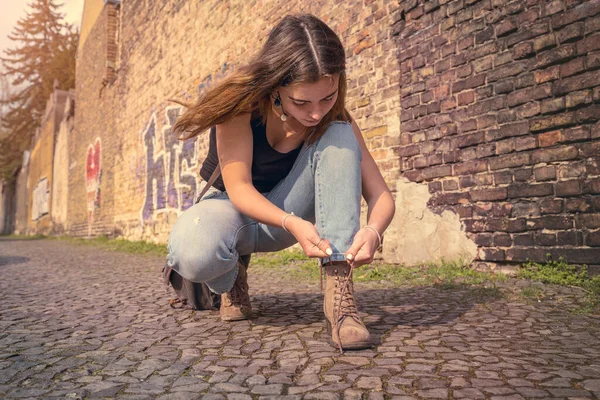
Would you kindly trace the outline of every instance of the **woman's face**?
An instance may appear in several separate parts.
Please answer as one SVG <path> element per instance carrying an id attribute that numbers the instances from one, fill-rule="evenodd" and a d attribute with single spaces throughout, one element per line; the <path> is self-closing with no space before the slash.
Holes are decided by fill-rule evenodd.
<path id="1" fill-rule="evenodd" d="M 339 72 L 331 76 L 322 77 L 319 81 L 312 83 L 303 83 L 291 84 L 277 89 L 281 98 L 281 102 L 286 114 L 294 118 L 303 125 L 307 127 L 311 127 L 316 126 L 325 115 L 331 110 L 337 99 L 339 83 Z M 276 107 L 277 111 L 281 114 L 281 107 Z"/>

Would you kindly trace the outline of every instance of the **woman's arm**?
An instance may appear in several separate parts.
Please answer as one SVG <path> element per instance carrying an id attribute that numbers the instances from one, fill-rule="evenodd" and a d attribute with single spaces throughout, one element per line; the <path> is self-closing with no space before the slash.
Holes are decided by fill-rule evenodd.
<path id="1" fill-rule="evenodd" d="M 282 222 L 287 213 L 275 205 L 257 191 L 252 182 L 251 168 L 252 164 L 253 144 L 252 130 L 250 124 L 250 114 L 245 114 L 234 118 L 216 127 L 217 150 L 223 181 L 230 200 L 236 209 L 254 220 L 275 227 L 282 227 Z M 325 239 L 321 240 L 316 229 L 313 224 L 298 217 L 294 216 L 286 218 L 286 227 L 296 238 L 309 257 L 325 257 L 331 253 L 329 242 Z"/>
<path id="2" fill-rule="evenodd" d="M 361 147 L 362 155 L 361 169 L 362 189 L 362 193 L 368 206 L 367 219 L 367 224 L 376 229 L 381 235 L 389 225 L 395 213 L 395 204 L 390 191 L 378 167 L 370 153 L 363 138 L 361 131 L 355 121 L 352 121 L 353 130 Z"/>
<path id="3" fill-rule="evenodd" d="M 281 226 L 281 222 L 286 213 L 272 203 L 256 190 L 252 182 L 251 170 L 253 149 L 253 140 L 249 113 L 233 118 L 225 123 L 216 126 L 217 149 L 222 176 L 225 188 L 234 207 L 239 211 L 257 221 L 272 226 Z"/>
<path id="4" fill-rule="evenodd" d="M 362 190 L 362 194 L 366 201 L 368 206 L 367 219 L 367 225 L 372 228 L 363 228 L 358 231 L 354 238 L 353 243 L 346 253 L 346 257 L 354 268 L 372 262 L 377 247 L 381 245 L 381 236 L 390 223 L 395 213 L 395 204 L 388 188 L 378 168 L 365 143 L 358 125 L 353 120 L 352 125 L 354 133 L 360 145 L 362 156 L 361 168 Z"/>

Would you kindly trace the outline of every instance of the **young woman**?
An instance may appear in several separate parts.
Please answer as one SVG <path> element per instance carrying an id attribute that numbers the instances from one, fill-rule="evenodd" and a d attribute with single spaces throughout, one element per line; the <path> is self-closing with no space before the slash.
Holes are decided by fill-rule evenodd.
<path id="1" fill-rule="evenodd" d="M 278 251 L 299 242 L 307 256 L 319 258 L 326 275 L 324 310 L 332 341 L 340 350 L 365 348 L 371 345 L 370 334 L 358 315 L 353 295 L 352 269 L 370 262 L 395 211 L 392 196 L 365 144 L 359 128 L 345 108 L 346 86 L 344 49 L 338 37 L 324 22 L 311 15 L 285 16 L 270 33 L 260 53 L 250 64 L 235 71 L 184 113 L 174 127 L 181 139 L 191 138 L 211 128 L 209 152 L 201 170 L 201 177 L 207 182 L 219 166 L 222 175 L 199 201 L 183 213 L 173 227 L 169 238 L 167 264 L 185 278 L 195 282 L 204 282 L 214 292 L 222 295 L 221 318 L 226 321 L 245 319 L 251 315 L 245 258 L 252 253 Z M 368 204 L 368 224 L 360 228 L 360 206 L 361 194 Z"/>

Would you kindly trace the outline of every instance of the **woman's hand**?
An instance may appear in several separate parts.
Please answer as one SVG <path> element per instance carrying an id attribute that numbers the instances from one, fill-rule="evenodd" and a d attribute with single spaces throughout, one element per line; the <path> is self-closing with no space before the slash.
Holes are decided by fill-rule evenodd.
<path id="1" fill-rule="evenodd" d="M 372 262 L 379 243 L 379 237 L 376 232 L 369 228 L 361 228 L 355 236 L 353 243 L 346 253 L 346 258 L 351 265 L 355 268 Z"/>
<path id="2" fill-rule="evenodd" d="M 328 240 L 320 237 L 316 228 L 312 223 L 296 216 L 291 216 L 286 219 L 285 224 L 287 229 L 297 240 L 308 257 L 312 257 L 325 258 L 332 254 L 331 246 Z"/>

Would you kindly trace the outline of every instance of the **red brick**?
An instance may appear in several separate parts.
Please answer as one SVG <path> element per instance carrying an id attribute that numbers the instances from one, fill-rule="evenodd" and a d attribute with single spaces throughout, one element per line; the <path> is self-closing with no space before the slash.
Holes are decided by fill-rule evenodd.
<path id="1" fill-rule="evenodd" d="M 564 10 L 565 8 L 564 1 L 562 0 L 551 0 L 553 1 L 543 2 L 542 5 L 542 11 L 541 16 L 543 17 L 555 14 Z"/>
<path id="2" fill-rule="evenodd" d="M 521 234 L 514 234 L 513 237 L 513 242 L 515 246 L 533 246 L 533 234 L 531 233 L 525 233 Z"/>
<path id="3" fill-rule="evenodd" d="M 577 107 L 578 106 L 592 103 L 592 90 L 586 90 L 578 91 L 567 94 L 566 99 L 566 104 L 567 108 Z"/>
<path id="4" fill-rule="evenodd" d="M 553 28 L 559 28 L 570 24 L 596 14 L 600 12 L 600 0 L 589 0 L 559 15 L 554 15 L 551 20 Z"/>
<path id="5" fill-rule="evenodd" d="M 511 63 L 500 67 L 496 67 L 487 74 L 488 82 L 492 82 L 506 77 L 517 75 L 523 72 L 527 71 L 527 66 L 526 62 L 514 62 L 516 63 Z"/>
<path id="6" fill-rule="evenodd" d="M 470 191 L 471 199 L 474 201 L 494 201 L 505 200 L 507 197 L 507 188 L 493 188 L 491 189 L 478 189 Z"/>
<path id="7" fill-rule="evenodd" d="M 576 227 L 580 229 L 582 228 L 587 229 L 596 229 L 600 228 L 600 213 L 596 213 L 592 214 L 578 214 L 576 217 Z"/>
<path id="8" fill-rule="evenodd" d="M 514 153 L 512 154 L 504 155 L 489 159 L 489 166 L 490 170 L 495 170 L 507 168 L 511 168 L 529 164 L 531 163 L 531 155 L 528 153 Z"/>
<path id="9" fill-rule="evenodd" d="M 534 174 L 536 181 L 542 181 L 555 180 L 556 178 L 556 170 L 555 166 L 544 166 L 540 167 L 534 168 Z"/>
<path id="10" fill-rule="evenodd" d="M 534 136 L 528 136 L 526 137 L 517 137 L 516 140 L 515 149 L 517 152 L 521 152 L 521 151 L 533 149 L 538 147 L 537 138 Z"/>
<path id="11" fill-rule="evenodd" d="M 478 172 L 482 172 L 487 171 L 487 160 L 474 160 L 473 161 L 469 161 L 454 165 L 454 171 L 456 175 L 461 175 L 474 174 Z"/>
<path id="12" fill-rule="evenodd" d="M 552 91 L 552 84 L 547 83 L 545 84 L 521 89 L 511 93 L 507 97 L 507 102 L 508 106 L 513 107 L 517 105 L 525 103 L 532 100 L 537 100 L 545 98 L 550 96 Z"/>
<path id="13" fill-rule="evenodd" d="M 585 34 L 589 34 L 593 32 L 600 31 L 600 15 L 595 16 L 597 17 L 591 18 L 587 18 L 585 21 L 585 27 L 584 32 Z"/>
<path id="14" fill-rule="evenodd" d="M 554 145 L 562 141 L 562 131 L 560 130 L 554 130 L 556 131 L 551 131 L 543 133 L 539 135 L 539 143 L 540 147 L 549 147 Z"/>
<path id="15" fill-rule="evenodd" d="M 506 38 L 506 45 L 510 47 L 516 44 L 549 32 L 549 26 L 547 21 L 543 21 L 528 27 L 524 28 L 512 34 Z"/>
<path id="16" fill-rule="evenodd" d="M 560 44 L 572 41 L 583 37 L 584 33 L 584 22 L 579 22 L 567 26 L 560 30 L 556 32 L 556 36 Z"/>
<path id="17" fill-rule="evenodd" d="M 474 91 L 470 90 L 472 91 L 463 92 L 458 95 L 458 105 L 461 106 L 469 104 L 473 102 L 474 102 L 475 98 Z"/>
<path id="18" fill-rule="evenodd" d="M 600 67 L 600 52 L 589 53 L 586 60 L 587 68 L 591 69 Z"/>
<path id="19" fill-rule="evenodd" d="M 564 79 L 554 82 L 553 87 L 553 93 L 555 96 L 567 94 L 567 93 L 586 88 L 589 88 L 600 85 L 600 70 L 594 70 L 575 76 Z"/>
<path id="20" fill-rule="evenodd" d="M 557 197 L 574 196 L 581 194 L 581 183 L 577 180 L 567 181 L 557 182 L 555 188 Z"/>
<path id="21" fill-rule="evenodd" d="M 522 105 L 517 108 L 516 110 L 516 114 L 519 119 L 525 119 L 540 114 L 541 110 L 540 105 L 540 103 L 536 101 L 532 102 L 530 102 Z"/>
<path id="22" fill-rule="evenodd" d="M 529 133 L 529 125 L 528 121 L 521 121 L 502 125 L 498 128 L 494 130 L 490 130 L 488 133 L 489 138 L 492 140 L 496 140 L 504 138 L 524 135 Z"/>
<path id="23" fill-rule="evenodd" d="M 577 51 L 579 55 L 584 55 L 595 50 L 600 50 L 600 33 L 596 33 L 596 34 L 589 36 L 583 40 L 577 42 Z"/>
<path id="24" fill-rule="evenodd" d="M 587 246 L 596 247 L 600 247 L 600 231 L 597 231 L 593 232 L 588 232 L 585 238 L 585 243 Z"/>
<path id="25" fill-rule="evenodd" d="M 584 71 L 585 67 L 584 63 L 585 57 L 581 57 L 570 61 L 564 64 L 560 65 L 560 74 L 562 78 L 568 77 Z"/>
<path id="26" fill-rule="evenodd" d="M 534 52 L 533 42 L 529 41 L 530 42 L 525 42 L 517 44 L 513 49 L 513 57 L 516 61 L 517 60 L 529 57 L 533 55 L 534 55 L 535 51 Z"/>
<path id="27" fill-rule="evenodd" d="M 535 78 L 536 83 L 541 84 L 553 80 L 559 79 L 560 75 L 560 66 L 557 65 L 543 70 L 537 70 L 534 72 Z"/>
<path id="28" fill-rule="evenodd" d="M 576 53 L 575 47 L 572 45 L 564 45 L 555 49 L 548 51 L 542 53 L 537 56 L 536 61 L 532 67 L 536 69 L 542 68 L 556 64 L 573 57 Z"/>
<path id="29" fill-rule="evenodd" d="M 557 111 L 563 110 L 566 108 L 565 99 L 564 97 L 560 97 L 562 98 L 558 98 L 550 99 L 542 101 L 540 106 L 541 108 L 541 112 L 542 114 L 553 113 Z"/>
<path id="30" fill-rule="evenodd" d="M 427 168 L 422 171 L 422 175 L 424 179 L 430 179 L 448 176 L 452 176 L 452 165 L 440 165 L 436 166 Z"/>
<path id="31" fill-rule="evenodd" d="M 506 18 L 499 23 L 495 25 L 496 36 L 501 37 L 509 34 L 517 30 L 518 26 L 516 20 L 512 18 Z"/>
<path id="32" fill-rule="evenodd" d="M 594 104 L 587 107 L 580 109 L 576 110 L 576 119 L 578 123 L 588 123 L 598 121 L 600 118 L 600 104 Z"/>
<path id="33" fill-rule="evenodd" d="M 591 127 L 591 139 L 596 139 L 600 138 L 600 122 L 598 122 Z"/>
<path id="34" fill-rule="evenodd" d="M 509 153 L 515 151 L 515 139 L 513 138 L 508 138 L 510 139 L 501 140 L 496 142 L 496 154 L 504 154 Z"/>
<path id="35" fill-rule="evenodd" d="M 459 81 L 455 82 L 452 86 L 452 92 L 457 93 L 464 90 L 474 88 L 482 85 L 485 83 L 486 75 L 481 73 L 480 75 L 476 75 L 471 77 L 464 80 Z"/>
<path id="36" fill-rule="evenodd" d="M 534 51 L 538 53 L 542 51 L 553 47 L 556 46 L 556 41 L 555 34 L 553 33 L 549 33 L 551 34 L 544 35 L 534 39 L 533 41 L 533 45 Z"/>
<path id="37" fill-rule="evenodd" d="M 536 118 L 531 120 L 529 128 L 533 132 L 556 128 L 572 125 L 575 123 L 575 117 L 574 113 L 570 112 L 571 113 L 566 113 Z"/>
<path id="38" fill-rule="evenodd" d="M 539 197 L 548 196 L 554 194 L 554 189 L 552 184 L 550 183 L 532 184 L 527 183 L 523 184 L 513 184 L 508 187 L 508 197 L 511 198 Z"/>
<path id="39" fill-rule="evenodd" d="M 542 162 L 565 161 L 574 159 L 578 157 L 578 150 L 573 146 L 562 146 L 557 148 L 535 150 L 532 155 L 532 162 L 535 164 Z"/>

